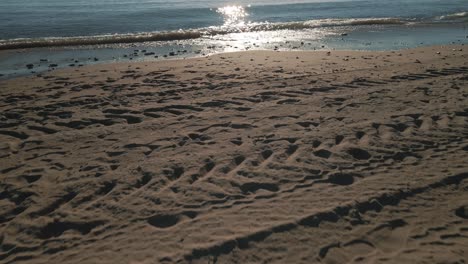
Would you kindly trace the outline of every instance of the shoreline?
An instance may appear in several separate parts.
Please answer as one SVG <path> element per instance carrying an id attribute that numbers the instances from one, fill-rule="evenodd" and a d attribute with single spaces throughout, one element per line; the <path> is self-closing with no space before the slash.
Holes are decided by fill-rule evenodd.
<path id="1" fill-rule="evenodd" d="M 111 63 L 51 71 L 40 75 L 0 80 L 0 171 L 3 176 L 0 204 L 0 261 L 32 263 L 232 263 L 343 263 L 351 261 L 397 263 L 411 263 L 468 260 L 466 245 L 468 241 L 468 168 L 466 161 L 468 146 L 468 49 L 466 45 L 446 45 L 394 51 L 247 51 L 219 54 L 198 58 L 152 62 Z"/>
<path id="2" fill-rule="evenodd" d="M 335 27 L 322 32 L 319 30 L 291 31 L 286 30 L 280 31 L 244 33 L 234 33 L 211 38 L 202 38 L 194 40 L 189 40 L 162 42 L 147 42 L 118 45 L 80 46 L 53 48 L 40 48 L 0 51 L 0 55 L 4 58 L 0 62 L 0 78 L 4 79 L 21 75 L 27 75 L 59 68 L 78 67 L 82 65 L 91 65 L 102 62 L 107 63 L 123 61 L 155 61 L 176 58 L 188 58 L 237 51 L 260 50 L 302 51 L 319 50 L 355 50 L 386 51 L 438 45 L 463 44 L 468 44 L 467 29 L 462 24 L 456 25 L 446 25 L 442 24 L 428 27 L 423 25 L 411 26 L 385 26 L 381 27 L 363 26 L 352 28 Z"/>
<path id="3" fill-rule="evenodd" d="M 142 67 L 161 66 L 165 64 L 169 67 L 180 66 L 180 64 L 195 62 L 196 63 L 209 58 L 213 57 L 218 59 L 222 57 L 247 57 L 251 55 L 254 57 L 261 54 L 263 56 L 278 54 L 285 55 L 289 58 L 295 58 L 295 55 L 305 55 L 307 59 L 317 56 L 322 58 L 329 53 L 332 55 L 346 56 L 346 54 L 361 55 L 366 53 L 371 55 L 378 54 L 392 55 L 406 53 L 413 53 L 413 51 L 421 51 L 421 53 L 428 51 L 438 52 L 445 49 L 446 53 L 464 51 L 468 46 L 464 44 L 447 44 L 445 45 L 434 45 L 403 49 L 391 50 L 334 50 L 324 48 L 320 50 L 257 50 L 233 51 L 218 53 L 214 53 L 206 55 L 199 55 L 195 57 L 169 57 L 156 60 L 138 61 L 97 62 L 94 64 L 88 64 L 77 67 L 58 68 L 54 68 L 38 73 L 32 73 L 22 76 L 0 79 L 0 82 L 3 81 L 13 80 L 19 78 L 35 78 L 56 73 L 65 75 L 74 72 L 81 72 L 89 69 L 100 70 L 108 68 L 117 68 L 123 71 L 125 67 Z M 413 63 L 414 61 L 408 61 L 406 63 Z M 445 54 L 437 54 L 442 56 Z M 418 56 L 413 59 L 418 59 Z"/>

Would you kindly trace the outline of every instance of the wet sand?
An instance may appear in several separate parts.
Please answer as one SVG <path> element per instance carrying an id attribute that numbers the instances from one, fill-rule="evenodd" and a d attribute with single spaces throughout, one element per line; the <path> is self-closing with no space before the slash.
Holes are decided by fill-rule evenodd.
<path id="1" fill-rule="evenodd" d="M 464 263 L 468 260 L 468 49 L 464 46 L 444 46 L 385 52 L 355 52 L 347 51 L 289 52 L 257 51 L 221 54 L 203 58 L 169 61 L 105 64 L 53 71 L 39 75 L 0 81 L 0 263 L 420 263 Z"/>

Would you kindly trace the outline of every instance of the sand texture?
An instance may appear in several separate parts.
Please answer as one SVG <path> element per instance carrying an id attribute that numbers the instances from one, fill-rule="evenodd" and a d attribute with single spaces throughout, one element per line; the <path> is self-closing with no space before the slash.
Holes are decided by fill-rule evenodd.
<path id="1" fill-rule="evenodd" d="M 196 59 L 102 65 L 62 70 L 0 82 L 0 263 L 464 263 L 468 262 L 468 49 L 462 45 L 389 52 L 253 52 L 231 53 Z"/>

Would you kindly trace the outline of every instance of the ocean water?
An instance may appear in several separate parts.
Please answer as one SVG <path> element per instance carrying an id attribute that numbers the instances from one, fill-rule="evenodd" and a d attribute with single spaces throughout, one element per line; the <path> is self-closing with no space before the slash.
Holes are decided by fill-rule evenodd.
<path id="1" fill-rule="evenodd" d="M 457 43 L 466 43 L 468 38 L 468 0 L 295 0 L 291 1 L 273 0 L 74 0 L 0 0 L 0 50 L 10 50 L 0 53 L 0 74 L 7 75 L 24 69 L 24 63 L 37 63 L 30 58 L 38 58 L 36 70 L 49 68 L 39 62 L 45 57 L 59 66 L 123 60 L 149 60 L 182 57 L 199 56 L 213 53 L 255 49 L 294 50 L 323 49 L 351 49 L 380 50 L 406 48 L 427 45 Z M 35 48 L 25 52 L 21 48 Z"/>
<path id="2" fill-rule="evenodd" d="M 345 26 L 386 25 L 407 25 L 411 23 L 468 23 L 468 0 L 313 0 L 297 1 L 243 0 L 239 1 L 181 0 L 66 0 L 0 0 L 0 47 L 10 44 L 10 48 L 23 43 L 24 46 L 47 46 L 47 40 L 49 45 L 82 44 L 98 44 L 118 42 L 132 42 L 160 40 L 192 39 L 238 32 L 255 32 L 281 30 L 299 30 Z"/>

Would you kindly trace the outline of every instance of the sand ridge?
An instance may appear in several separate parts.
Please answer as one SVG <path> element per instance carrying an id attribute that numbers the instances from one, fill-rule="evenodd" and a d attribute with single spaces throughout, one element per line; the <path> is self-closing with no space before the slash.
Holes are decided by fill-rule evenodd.
<path id="1" fill-rule="evenodd" d="M 467 143 L 468 52 L 464 46 L 447 46 L 388 52 L 249 52 L 222 54 L 204 58 L 172 61 L 110 64 L 63 70 L 0 82 L 1 127 L 0 168 L 2 179 L 0 189 L 0 262 L 49 263 L 313 263 L 344 263 L 348 262 L 389 263 L 461 263 L 468 260 Z"/>

